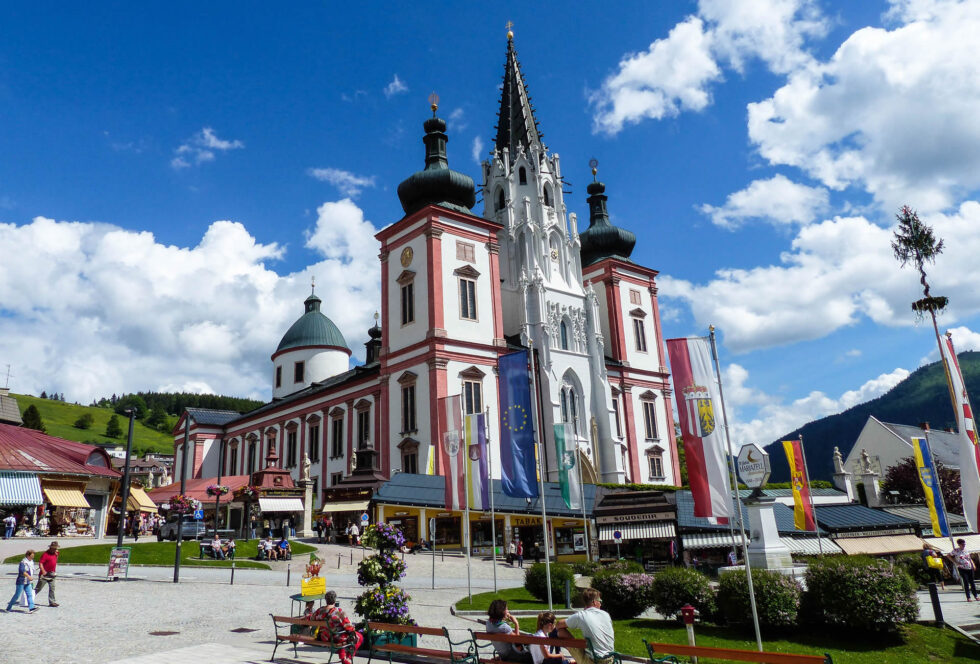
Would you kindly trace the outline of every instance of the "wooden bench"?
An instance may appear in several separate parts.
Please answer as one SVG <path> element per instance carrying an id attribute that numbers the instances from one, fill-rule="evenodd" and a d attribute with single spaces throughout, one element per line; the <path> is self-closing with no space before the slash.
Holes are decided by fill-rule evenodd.
<path id="1" fill-rule="evenodd" d="M 385 653 L 390 664 L 393 653 L 408 657 L 415 657 L 448 661 L 452 664 L 478 664 L 474 643 L 471 637 L 458 641 L 453 641 L 445 627 L 436 628 L 413 625 L 402 625 L 368 621 L 366 625 L 366 638 L 369 643 L 369 664 L 375 653 Z M 419 636 L 445 637 L 447 647 L 443 649 L 414 646 L 398 642 L 399 635 L 412 634 Z"/>
<path id="2" fill-rule="evenodd" d="M 323 641 L 310 634 L 298 633 L 294 628 L 315 628 L 326 629 L 326 623 L 322 620 L 315 620 L 274 615 L 270 614 L 274 622 L 275 634 L 275 645 L 270 661 L 275 661 L 275 655 L 278 648 L 283 642 L 292 643 L 294 650 L 294 657 L 298 656 L 297 649 L 299 645 L 305 645 L 328 649 L 330 654 L 327 660 L 329 664 L 334 654 L 339 654 L 343 651 L 349 651 L 352 660 L 356 641 L 348 638 L 348 642 L 342 645 L 337 645 L 330 641 Z M 289 627 L 289 633 L 281 633 L 280 630 Z M 343 630 L 344 635 L 349 633 Z"/>
<path id="3" fill-rule="evenodd" d="M 647 648 L 650 663 L 662 661 L 654 658 L 662 654 L 709 658 L 713 660 L 753 662 L 763 664 L 833 664 L 832 658 L 829 654 L 819 655 L 809 655 L 746 650 L 649 642 L 642 640 Z"/>
<path id="4" fill-rule="evenodd" d="M 535 636 L 527 633 L 517 634 L 492 633 L 488 632 L 475 632 L 471 631 L 474 645 L 478 653 L 480 647 L 491 646 L 495 642 L 526 646 L 541 645 L 550 647 L 571 648 L 587 651 L 591 651 L 591 645 L 587 639 L 570 639 Z M 514 664 L 495 658 L 481 658 L 480 662 L 493 662 L 503 664 Z M 486 641 L 488 644 L 481 644 L 480 641 Z"/>

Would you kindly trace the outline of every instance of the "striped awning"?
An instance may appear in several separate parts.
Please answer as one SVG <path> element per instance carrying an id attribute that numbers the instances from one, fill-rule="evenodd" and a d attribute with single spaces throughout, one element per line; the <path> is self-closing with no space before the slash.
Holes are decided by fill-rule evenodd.
<path id="1" fill-rule="evenodd" d="M 933 548 L 944 554 L 951 552 L 953 546 L 948 537 L 942 538 L 925 538 L 924 540 Z M 972 534 L 968 535 L 954 535 L 954 539 L 965 539 L 965 547 L 968 552 L 976 552 L 980 551 L 980 534 Z"/>
<path id="2" fill-rule="evenodd" d="M 304 512 L 304 507 L 301 498 L 265 498 L 259 497 L 260 510 L 263 512 Z"/>
<path id="3" fill-rule="evenodd" d="M 362 501 L 334 502 L 324 505 L 321 511 L 324 513 L 343 512 L 349 512 L 356 511 L 360 512 L 367 511 L 369 504 L 368 500 Z"/>
<path id="4" fill-rule="evenodd" d="M 840 554 L 843 550 L 832 540 L 825 537 L 818 542 L 816 537 L 780 537 L 780 541 L 788 548 L 791 554 L 804 555 L 819 555 L 821 548 L 825 554 Z M 732 538 L 730 533 L 716 532 L 718 533 L 699 533 L 682 535 L 682 542 L 685 549 L 693 550 L 702 549 L 726 549 L 732 547 Z M 741 540 L 736 532 L 736 545 L 741 547 Z"/>
<path id="5" fill-rule="evenodd" d="M 134 486 L 130 488 L 127 510 L 137 510 L 141 512 L 152 513 L 157 513 L 157 506 L 141 487 Z"/>
<path id="6" fill-rule="evenodd" d="M 79 488 L 54 485 L 56 486 L 43 486 L 43 491 L 49 502 L 56 507 L 83 508 L 92 508 Z"/>
<path id="7" fill-rule="evenodd" d="M 600 524 L 599 529 L 599 540 L 608 542 L 614 540 L 614 533 L 619 530 L 623 540 L 664 540 L 673 539 L 676 535 L 675 525 L 671 522 L 640 522 L 616 525 L 612 524 Z"/>
<path id="8" fill-rule="evenodd" d="M 37 474 L 6 471 L 0 471 L 0 505 L 40 505 L 44 502 Z"/>
<path id="9" fill-rule="evenodd" d="M 879 555 L 918 551 L 922 551 L 923 540 L 912 534 L 861 537 L 849 538 L 837 538 L 835 541 L 846 554 L 851 555 L 864 554 Z"/>

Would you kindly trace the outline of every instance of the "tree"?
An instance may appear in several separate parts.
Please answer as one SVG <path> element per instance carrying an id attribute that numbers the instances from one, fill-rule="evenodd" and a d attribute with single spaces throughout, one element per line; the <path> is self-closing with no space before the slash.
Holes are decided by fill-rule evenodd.
<path id="1" fill-rule="evenodd" d="M 42 399 L 48 399 L 48 396 L 46 391 L 42 390 L 40 397 Z"/>
<path id="2" fill-rule="evenodd" d="M 110 418 L 107 423 L 105 435 L 111 438 L 118 438 L 122 436 L 122 430 L 119 421 L 118 415 L 114 414 Z"/>
<path id="3" fill-rule="evenodd" d="M 920 282 L 923 287 L 924 297 L 912 304 L 913 310 L 922 317 L 927 311 L 931 314 L 935 325 L 935 314 L 943 311 L 948 304 L 948 297 L 930 295 L 930 287 L 926 279 L 925 264 L 934 264 L 937 256 L 942 253 L 945 241 L 936 238 L 932 228 L 919 220 L 917 213 L 908 206 L 903 206 L 897 216 L 898 228 L 893 235 L 894 239 L 891 245 L 895 256 L 902 268 L 911 263 L 920 274 Z"/>
<path id="4" fill-rule="evenodd" d="M 157 405 L 151 411 L 145 422 L 146 425 L 154 428 L 158 428 L 167 421 L 167 414 L 163 406 Z"/>
<path id="5" fill-rule="evenodd" d="M 914 459 L 910 457 L 906 457 L 898 463 L 886 469 L 882 487 L 885 492 L 894 491 L 898 492 L 898 498 L 901 503 L 925 504 L 925 496 Z M 946 466 L 940 462 L 936 461 L 936 468 L 942 490 L 945 505 L 947 513 L 963 514 L 959 472 Z"/>
<path id="6" fill-rule="evenodd" d="M 114 405 L 114 411 L 120 415 L 127 415 L 126 411 L 133 408 L 137 419 L 142 419 L 149 411 L 146 403 L 143 398 L 135 394 L 128 394 L 118 399 Z"/>
<path id="7" fill-rule="evenodd" d="M 94 416 L 90 413 L 84 413 L 75 421 L 73 427 L 84 430 L 90 429 L 94 422 Z"/>
<path id="8" fill-rule="evenodd" d="M 43 421 L 39 412 L 35 405 L 31 404 L 22 414 L 23 426 L 26 428 L 37 430 L 44 433 L 46 430 Z"/>

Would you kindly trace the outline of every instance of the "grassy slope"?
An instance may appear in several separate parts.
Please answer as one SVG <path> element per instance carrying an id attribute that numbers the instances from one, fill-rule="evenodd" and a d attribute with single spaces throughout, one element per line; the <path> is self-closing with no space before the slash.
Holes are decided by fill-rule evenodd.
<path id="1" fill-rule="evenodd" d="M 123 545 L 132 548 L 130 562 L 134 565 L 157 565 L 172 566 L 175 556 L 176 543 L 151 541 L 134 543 L 127 539 Z M 115 544 L 96 544 L 87 546 L 69 547 L 61 550 L 59 562 L 63 564 L 108 564 L 110 552 Z M 231 567 L 231 561 L 217 561 L 209 559 L 199 560 L 199 545 L 192 541 L 185 541 L 181 548 L 181 566 Z M 236 541 L 236 567 L 247 568 L 270 569 L 268 564 L 247 559 L 256 556 L 256 540 L 247 541 Z M 314 550 L 314 547 L 295 541 L 291 543 L 294 554 L 294 561 Z M 17 555 L 4 560 L 4 563 L 17 563 L 23 556 Z"/>
<path id="2" fill-rule="evenodd" d="M 31 405 L 35 405 L 40 413 L 47 432 L 50 435 L 73 441 L 106 445 L 125 445 L 129 419 L 125 416 L 119 416 L 123 436 L 117 439 L 108 438 L 104 434 L 108 420 L 115 413 L 111 410 L 97 407 L 82 406 L 25 395 L 15 395 L 22 414 Z M 137 420 L 134 426 L 134 452 L 141 455 L 146 452 L 173 453 L 173 440 L 171 436 L 145 426 Z M 92 414 L 94 422 L 91 428 L 86 430 L 75 428 L 72 424 L 86 412 Z"/>
<path id="3" fill-rule="evenodd" d="M 835 662 L 842 664 L 918 664 L 928 662 L 963 664 L 980 661 L 980 647 L 953 631 L 917 624 L 905 629 L 905 641 L 893 637 L 859 634 L 850 635 L 810 628 L 798 630 L 791 634 L 776 635 L 763 631 L 764 648 L 769 651 L 803 654 L 830 654 Z M 634 619 L 614 621 L 617 651 L 646 658 L 646 651 L 642 639 L 652 642 L 687 644 L 686 627 L 673 621 Z M 695 627 L 697 645 L 755 650 L 755 641 L 750 629 L 746 632 L 730 627 L 700 624 Z M 458 610 L 486 610 L 491 600 L 498 597 L 507 600 L 510 610 L 546 610 L 547 606 L 539 602 L 522 587 L 493 593 L 483 593 L 473 596 L 473 605 L 464 596 L 455 603 Z M 521 629 L 533 633 L 536 628 L 534 618 L 520 618 Z"/>

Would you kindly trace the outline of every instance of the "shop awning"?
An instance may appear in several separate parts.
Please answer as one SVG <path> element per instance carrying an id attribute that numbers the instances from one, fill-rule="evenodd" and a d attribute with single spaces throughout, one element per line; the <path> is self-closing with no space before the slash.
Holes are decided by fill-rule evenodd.
<path id="1" fill-rule="evenodd" d="M 351 512 L 355 511 L 362 512 L 368 510 L 369 501 L 364 500 L 362 501 L 334 502 L 324 505 L 321 512 L 325 513 L 340 512 Z"/>
<path id="2" fill-rule="evenodd" d="M 953 547 L 948 537 L 943 538 L 925 538 L 925 541 L 933 548 L 944 554 L 950 553 Z M 968 552 L 975 552 L 980 551 L 980 534 L 972 534 L 968 535 L 954 535 L 954 540 L 965 539 L 965 547 Z"/>
<path id="3" fill-rule="evenodd" d="M 130 490 L 127 509 L 132 510 L 137 510 L 141 512 L 152 513 L 157 513 L 157 507 L 142 488 L 138 487 L 131 487 Z"/>
<path id="4" fill-rule="evenodd" d="M 616 525 L 604 524 L 599 525 L 599 541 L 614 541 L 614 532 L 619 531 L 623 540 L 662 540 L 673 539 L 676 535 L 674 523 L 670 522 L 640 522 Z"/>
<path id="5" fill-rule="evenodd" d="M 74 487 L 54 486 L 52 487 L 44 486 L 43 491 L 49 502 L 56 507 L 83 508 L 92 508 L 79 488 Z"/>
<path id="6" fill-rule="evenodd" d="M 918 537 L 911 534 L 901 534 L 903 535 L 876 536 L 849 538 L 839 538 L 834 541 L 846 554 L 851 555 L 863 554 L 878 555 L 917 551 L 922 551 L 923 541 Z"/>
<path id="7" fill-rule="evenodd" d="M 304 512 L 304 507 L 301 498 L 265 498 L 259 497 L 260 510 L 263 512 Z"/>
<path id="8" fill-rule="evenodd" d="M 839 554 L 843 552 L 831 538 L 823 537 L 819 543 L 815 537 L 797 537 L 785 536 L 778 539 L 788 548 L 791 554 L 806 555 L 819 555 L 822 546 L 823 554 Z M 685 549 L 693 550 L 714 549 L 730 549 L 732 545 L 732 537 L 730 532 L 717 532 L 715 533 L 699 533 L 682 535 L 682 541 Z M 741 537 L 736 533 L 736 546 L 741 549 Z"/>
<path id="9" fill-rule="evenodd" d="M 44 502 L 38 477 L 32 473 L 21 473 L 6 471 L 0 471 L 0 505 L 42 505 Z"/>

